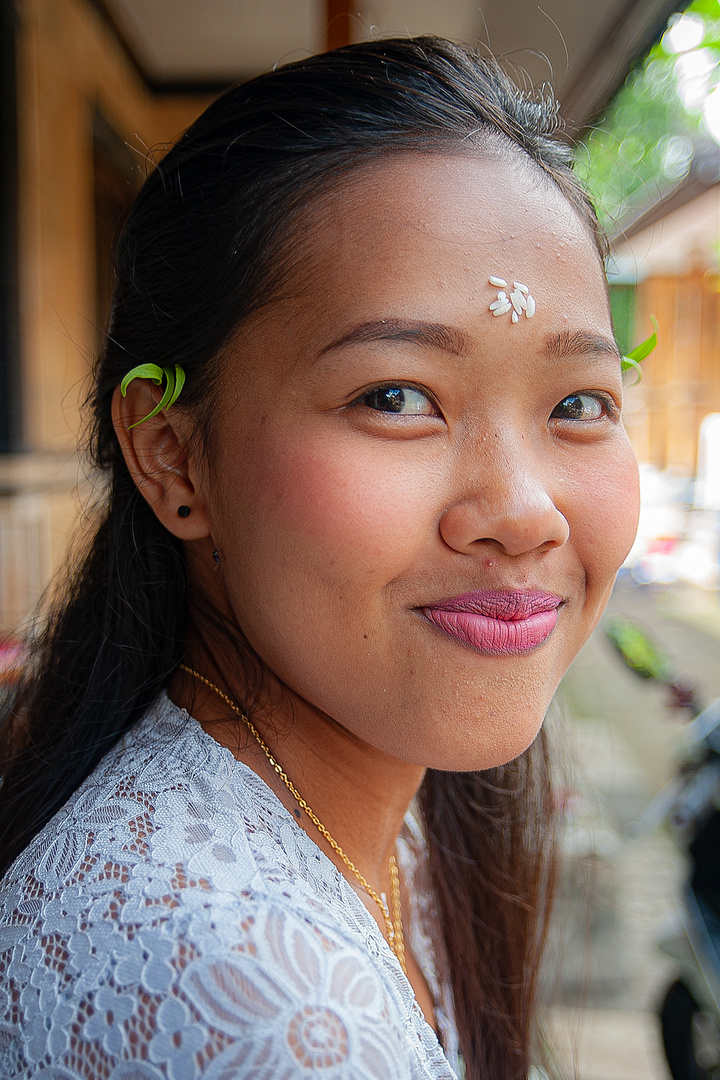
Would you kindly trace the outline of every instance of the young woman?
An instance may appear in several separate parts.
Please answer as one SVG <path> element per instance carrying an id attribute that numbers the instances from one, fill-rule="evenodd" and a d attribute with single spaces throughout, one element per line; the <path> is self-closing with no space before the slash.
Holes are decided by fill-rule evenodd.
<path id="1" fill-rule="evenodd" d="M 595 216 L 571 174 L 567 148 L 551 140 L 555 108 L 521 95 L 493 64 L 441 40 L 363 43 L 288 66 L 229 91 L 209 108 L 147 178 L 119 243 L 115 303 L 93 397 L 93 454 L 109 479 L 95 534 L 49 623 L 2 732 L 2 881 L 0 892 L 0 1075 L 102 1080 L 452 1077 L 503 1080 L 526 1076 L 533 1059 L 534 986 L 551 883 L 547 756 L 540 726 L 559 679 L 597 621 L 633 537 L 637 510 L 636 467 L 620 421 L 622 367 L 612 331 Z"/>

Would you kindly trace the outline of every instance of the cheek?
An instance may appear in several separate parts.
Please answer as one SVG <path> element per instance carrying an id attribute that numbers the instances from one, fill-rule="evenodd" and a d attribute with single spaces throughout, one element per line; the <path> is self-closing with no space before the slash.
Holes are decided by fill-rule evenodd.
<path id="1" fill-rule="evenodd" d="M 592 596 L 604 597 L 613 583 L 615 575 L 629 552 L 636 534 L 639 510 L 639 484 L 637 463 L 628 443 L 610 459 L 601 462 L 578 480 L 573 488 L 573 507 L 571 524 L 571 535 L 585 568 L 588 590 Z"/>
<path id="2" fill-rule="evenodd" d="M 317 440 L 286 436 L 257 443 L 238 480 L 240 519 L 235 535 L 251 542 L 255 552 L 262 548 L 270 552 L 277 568 L 277 559 L 311 571 L 325 580 L 343 574 L 348 579 L 389 573 L 413 555 L 433 516 L 433 503 L 429 471 L 404 455 L 399 444 L 363 444 L 361 439 L 346 446 L 326 437 Z"/>

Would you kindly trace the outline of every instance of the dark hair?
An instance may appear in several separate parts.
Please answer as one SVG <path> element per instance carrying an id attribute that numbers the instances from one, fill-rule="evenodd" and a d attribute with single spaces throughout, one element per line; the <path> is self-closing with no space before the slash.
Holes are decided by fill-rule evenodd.
<path id="1" fill-rule="evenodd" d="M 31 663 L 0 734 L 0 760 L 5 783 L 0 793 L 0 870 L 4 870 L 128 728 L 136 722 L 169 681 L 183 655 L 189 608 L 183 546 L 161 526 L 129 476 L 111 422 L 110 397 L 125 373 L 140 362 L 183 365 L 187 378 L 180 404 L 193 410 L 207 436 L 215 373 L 224 347 L 241 323 L 276 295 L 294 242 L 293 220 L 324 188 L 376 156 L 407 151 L 479 153 L 495 145 L 525 155 L 558 186 L 597 237 L 595 214 L 571 173 L 569 148 L 550 138 L 558 123 L 553 101 L 521 94 L 494 62 L 434 37 L 361 43 L 283 67 L 229 90 L 214 102 L 151 173 L 134 204 L 116 252 L 117 282 L 109 332 L 94 375 L 92 445 L 95 464 L 108 478 L 107 499 L 90 546 L 77 565 L 36 642 Z M 429 771 L 421 791 L 433 875 L 444 923 L 460 1038 L 469 1079 L 504 1080 L 526 1077 L 530 1060 L 534 988 L 551 873 L 548 838 L 551 801 L 544 736 L 514 763 L 487 772 L 458 774 Z"/>

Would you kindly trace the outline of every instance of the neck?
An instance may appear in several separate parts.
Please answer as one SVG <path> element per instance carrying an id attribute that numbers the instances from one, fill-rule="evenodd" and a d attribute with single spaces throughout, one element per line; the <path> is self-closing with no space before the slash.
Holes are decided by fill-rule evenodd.
<path id="1" fill-rule="evenodd" d="M 385 754 L 365 742 L 266 676 L 261 699 L 255 702 L 250 719 L 280 767 L 339 846 L 375 889 L 385 893 L 389 887 L 388 864 L 407 809 L 423 778 L 424 769 Z M 361 891 L 357 881 L 348 877 L 347 866 L 302 809 L 245 724 L 213 690 L 181 670 L 171 686 L 171 697 L 200 722 L 207 732 L 252 769 L 269 785 L 300 825 L 342 871 L 354 887 Z M 246 687 L 238 680 L 225 677 L 206 648 L 191 649 L 187 663 L 226 694 L 238 706 L 249 698 Z"/>

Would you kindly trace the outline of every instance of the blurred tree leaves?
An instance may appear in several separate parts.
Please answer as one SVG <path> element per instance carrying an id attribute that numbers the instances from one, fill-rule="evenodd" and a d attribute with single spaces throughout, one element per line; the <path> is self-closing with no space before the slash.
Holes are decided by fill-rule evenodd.
<path id="1" fill-rule="evenodd" d="M 605 114 L 576 149 L 577 172 L 591 192 L 604 226 L 612 233 L 622 222 L 658 200 L 686 176 L 698 151 L 709 143 L 716 149 L 703 113 L 709 95 L 720 82 L 720 0 L 693 0 L 682 15 L 673 17 L 663 38 L 630 74 Z M 690 39 L 698 41 L 690 48 L 678 49 L 680 33 L 672 27 L 680 19 L 685 20 L 679 31 L 691 29 Z"/>

